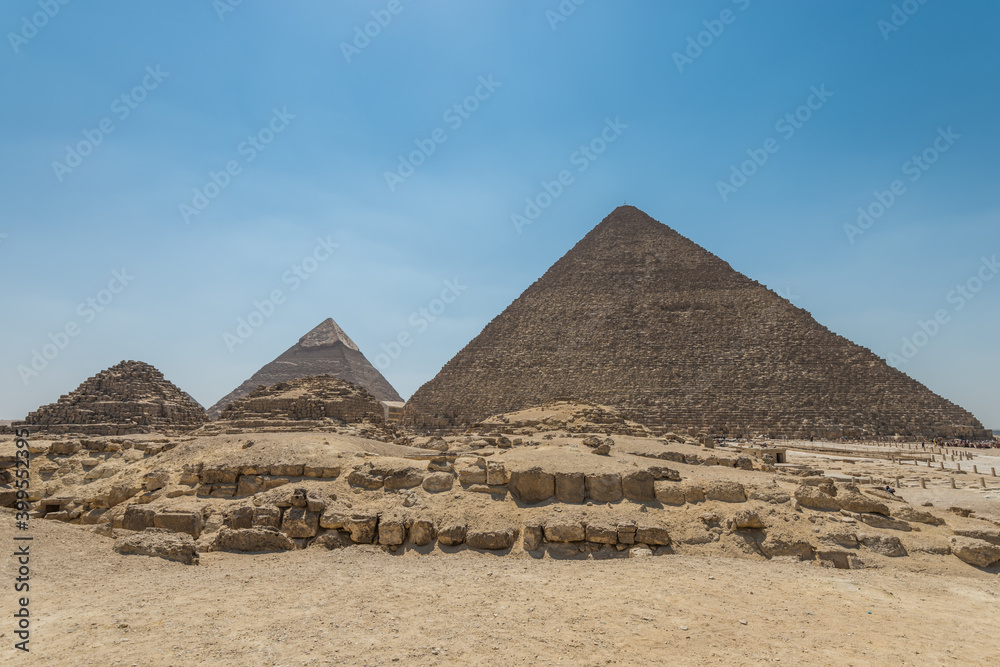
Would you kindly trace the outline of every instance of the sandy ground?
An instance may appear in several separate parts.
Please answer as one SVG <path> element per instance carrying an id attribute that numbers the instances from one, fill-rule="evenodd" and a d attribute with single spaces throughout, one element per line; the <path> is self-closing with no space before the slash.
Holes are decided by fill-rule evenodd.
<path id="1" fill-rule="evenodd" d="M 38 521 L 33 524 L 31 611 L 33 621 L 30 656 L 13 651 L 13 594 L 4 593 L 0 607 L 0 663 L 14 665 L 446 665 L 765 664 L 867 665 L 990 664 L 1000 650 L 995 624 L 1000 586 L 997 575 L 958 565 L 943 573 L 936 558 L 930 572 L 919 573 L 920 555 L 908 559 L 908 569 L 835 570 L 804 563 L 705 558 L 677 555 L 612 561 L 565 561 L 474 553 L 390 555 L 370 546 L 334 551 L 317 548 L 282 554 L 203 553 L 200 566 L 187 566 L 154 558 L 113 554 L 106 539 L 57 522 Z M 12 516 L 0 512 L 0 542 L 13 544 Z M 4 589 L 14 576 L 11 558 L 3 565 Z"/>

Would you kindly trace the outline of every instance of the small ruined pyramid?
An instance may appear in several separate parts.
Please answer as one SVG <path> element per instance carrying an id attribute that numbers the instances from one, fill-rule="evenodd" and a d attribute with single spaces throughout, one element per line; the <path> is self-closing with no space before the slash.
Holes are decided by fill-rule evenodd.
<path id="1" fill-rule="evenodd" d="M 267 421 L 271 422 L 334 419 L 349 423 L 367 421 L 377 424 L 383 422 L 383 405 L 363 387 L 347 381 L 327 375 L 323 376 L 300 378 L 267 386 L 259 386 L 246 396 L 232 401 L 220 413 L 219 420 L 236 421 Z"/>
<path id="2" fill-rule="evenodd" d="M 249 395 L 256 388 L 311 376 L 329 375 L 361 386 L 380 401 L 403 402 L 398 393 L 360 351 L 358 347 L 336 323 L 332 318 L 328 318 L 306 334 L 293 346 L 265 366 L 210 408 L 207 414 L 213 419 L 217 418 L 225 407 L 236 399 Z"/>
<path id="3" fill-rule="evenodd" d="M 162 373 L 148 364 L 136 361 L 123 361 L 86 380 L 74 391 L 59 398 L 57 402 L 41 407 L 27 416 L 23 423 L 51 432 L 68 432 L 104 435 L 116 435 L 147 432 L 154 430 L 186 430 L 199 427 L 208 420 L 205 409 L 189 395 L 165 379 Z"/>
<path id="4" fill-rule="evenodd" d="M 718 433 L 829 437 L 904 434 L 978 437 L 986 431 L 972 414 L 935 394 L 867 350 L 829 331 L 803 310 L 731 268 L 729 264 L 632 206 L 621 206 L 605 218 L 412 396 L 406 407 L 405 420 L 425 428 L 472 424 L 489 416 L 566 399 L 619 408 L 627 418 L 646 425 L 674 430 L 695 427 Z"/>

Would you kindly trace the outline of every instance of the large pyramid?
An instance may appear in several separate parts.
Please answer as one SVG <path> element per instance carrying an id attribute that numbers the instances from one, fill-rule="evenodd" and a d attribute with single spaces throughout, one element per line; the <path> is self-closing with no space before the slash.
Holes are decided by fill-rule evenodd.
<path id="1" fill-rule="evenodd" d="M 360 351 L 358 347 L 336 323 L 332 318 L 328 318 L 306 334 L 293 346 L 265 366 L 210 408 L 207 412 L 212 419 L 217 418 L 223 409 L 234 400 L 248 395 L 259 386 L 270 386 L 278 383 L 312 376 L 329 375 L 358 385 L 364 388 L 380 401 L 403 402 L 398 393 Z"/>
<path id="2" fill-rule="evenodd" d="M 123 361 L 85 380 L 76 390 L 59 398 L 57 402 L 41 407 L 27 416 L 24 423 L 51 432 L 67 432 L 110 435 L 147 432 L 151 430 L 184 430 L 196 428 L 207 421 L 205 410 L 193 398 L 165 379 L 161 372 L 146 363 L 134 361 Z"/>
<path id="3" fill-rule="evenodd" d="M 619 407 L 628 418 L 652 427 L 673 428 L 702 427 L 725 433 L 754 432 L 776 436 L 963 435 L 978 437 L 986 432 L 972 414 L 937 395 L 867 350 L 829 331 L 805 311 L 731 268 L 727 263 L 636 208 L 625 205 L 613 211 L 412 396 L 406 407 L 406 420 L 421 426 L 440 427 L 473 423 L 491 415 L 541 405 L 558 398 Z"/>

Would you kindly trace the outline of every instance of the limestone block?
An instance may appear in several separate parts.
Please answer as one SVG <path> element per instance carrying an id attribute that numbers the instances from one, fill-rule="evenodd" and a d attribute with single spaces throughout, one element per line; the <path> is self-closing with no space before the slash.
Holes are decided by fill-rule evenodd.
<path id="1" fill-rule="evenodd" d="M 516 470 L 511 472 L 508 487 L 515 498 L 520 501 L 527 504 L 537 504 L 552 497 L 555 492 L 555 478 L 553 474 L 546 472 L 536 467 L 525 470 Z"/>
<path id="2" fill-rule="evenodd" d="M 618 473 L 597 473 L 586 475 L 586 486 L 588 498 L 596 502 L 617 502 L 622 500 L 623 496 L 621 475 Z"/>
<path id="3" fill-rule="evenodd" d="M 586 489 L 585 474 L 581 472 L 575 473 L 555 473 L 554 477 L 555 481 L 555 497 L 559 502 L 581 504 L 585 502 L 586 498 Z"/>

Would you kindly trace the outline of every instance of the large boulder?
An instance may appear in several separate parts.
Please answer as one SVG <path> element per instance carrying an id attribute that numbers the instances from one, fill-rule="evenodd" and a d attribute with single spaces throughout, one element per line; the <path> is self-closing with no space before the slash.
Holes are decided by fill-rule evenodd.
<path id="1" fill-rule="evenodd" d="M 910 522 L 922 523 L 930 525 L 943 525 L 945 521 L 931 513 L 921 510 L 917 510 L 908 504 L 904 504 L 894 508 L 891 511 L 891 516 L 900 520 Z"/>
<path id="2" fill-rule="evenodd" d="M 536 504 L 551 498 L 555 492 L 555 478 L 553 474 L 546 472 L 539 468 L 535 467 L 525 470 L 516 470 L 511 472 L 508 487 L 515 498 L 526 504 Z"/>
<path id="3" fill-rule="evenodd" d="M 675 482 L 671 481 L 654 481 L 654 495 L 656 500 L 666 505 L 674 505 L 679 506 L 685 504 L 685 495 L 683 487 Z"/>
<path id="4" fill-rule="evenodd" d="M 281 512 L 277 507 L 267 506 L 254 508 L 252 519 L 252 527 L 258 527 L 260 528 L 269 527 L 277 529 L 280 528 L 281 520 Z"/>
<path id="5" fill-rule="evenodd" d="M 567 503 L 582 504 L 586 499 L 586 494 L 585 475 L 581 472 L 574 473 L 555 473 L 555 497 L 560 502 Z"/>
<path id="6" fill-rule="evenodd" d="M 741 510 L 735 514 L 732 518 L 733 527 L 738 530 L 746 530 L 763 529 L 765 526 L 758 512 L 751 510 Z"/>
<path id="7" fill-rule="evenodd" d="M 390 471 L 384 478 L 384 488 L 387 490 L 393 490 L 413 488 L 421 485 L 424 479 L 424 473 L 420 469 L 413 467 L 408 467 Z"/>
<path id="8" fill-rule="evenodd" d="M 409 538 L 411 542 L 418 546 L 425 546 L 431 544 L 437 536 L 437 532 L 433 521 L 425 518 L 417 518 L 412 524 L 409 531 Z"/>
<path id="9" fill-rule="evenodd" d="M 492 486 L 508 484 L 510 476 L 509 472 L 501 461 L 487 461 L 487 484 Z"/>
<path id="10" fill-rule="evenodd" d="M 455 464 L 455 469 L 458 475 L 460 483 L 464 485 L 479 484 L 485 484 L 487 480 L 486 462 L 484 458 L 471 459 L 467 457 L 463 457 L 458 459 Z"/>
<path id="11" fill-rule="evenodd" d="M 873 552 L 879 554 L 890 557 L 895 557 L 906 556 L 907 552 L 898 538 L 894 536 L 878 535 L 858 535 L 858 542 Z"/>
<path id="12" fill-rule="evenodd" d="M 713 481 L 705 485 L 705 495 L 708 500 L 711 500 L 734 503 L 741 503 L 747 501 L 745 490 L 741 483 L 730 481 Z"/>
<path id="13" fill-rule="evenodd" d="M 396 516 L 382 516 L 378 524 L 378 544 L 386 546 L 398 546 L 404 544 L 406 537 L 406 523 L 404 518 Z"/>
<path id="14" fill-rule="evenodd" d="M 654 477 L 650 471 L 646 470 L 638 470 L 622 475 L 622 485 L 623 495 L 628 499 L 635 502 L 650 502 L 655 500 Z"/>
<path id="15" fill-rule="evenodd" d="M 808 542 L 793 537 L 776 534 L 772 532 L 760 544 L 760 548 L 764 555 L 769 558 L 780 557 L 796 557 L 803 561 L 814 560 L 814 548 Z"/>
<path id="16" fill-rule="evenodd" d="M 318 533 L 320 513 L 310 511 L 305 507 L 292 507 L 285 510 L 281 528 L 282 532 L 292 538 L 304 538 L 313 537 Z"/>
<path id="17" fill-rule="evenodd" d="M 754 487 L 749 490 L 748 497 L 751 500 L 757 500 L 773 504 L 782 504 L 791 501 L 791 495 L 776 485 L 771 485 Z"/>
<path id="18" fill-rule="evenodd" d="M 1000 561 L 1000 546 L 976 539 L 962 536 L 956 536 L 951 539 L 951 550 L 954 555 L 964 562 L 977 567 L 983 568 L 988 567 Z"/>
<path id="19" fill-rule="evenodd" d="M 872 513 L 887 516 L 890 514 L 889 509 L 885 504 L 863 494 L 854 485 L 849 485 L 838 491 L 836 498 L 841 508 L 852 512 L 863 513 Z"/>
<path id="20" fill-rule="evenodd" d="M 154 527 L 161 528 L 177 532 L 189 534 L 197 540 L 204 526 L 202 513 L 194 511 L 178 511 L 176 512 L 162 512 L 154 514 L 153 523 Z"/>
<path id="21" fill-rule="evenodd" d="M 1000 546 L 1000 530 L 993 528 L 987 528 L 966 529 L 953 529 L 953 533 L 958 536 L 970 538 L 983 541 L 995 545 Z"/>
<path id="22" fill-rule="evenodd" d="M 504 528 L 484 529 L 468 529 L 466 537 L 466 543 L 468 547 L 476 549 L 491 550 L 504 550 L 512 547 L 516 537 L 516 532 L 514 528 L 510 527 L 502 527 Z"/>
<path id="23" fill-rule="evenodd" d="M 586 531 L 581 522 L 569 518 L 565 519 L 553 517 L 547 520 L 544 527 L 544 535 L 547 541 L 552 542 L 579 542 L 586 540 Z"/>
<path id="24" fill-rule="evenodd" d="M 586 541 L 598 544 L 616 545 L 618 541 L 618 533 L 617 526 L 608 524 L 598 523 L 593 524 L 588 523 L 586 527 Z"/>
<path id="25" fill-rule="evenodd" d="M 808 509 L 837 511 L 841 509 L 841 505 L 837 498 L 837 492 L 832 483 L 827 485 L 817 485 L 803 484 L 796 488 L 794 492 L 794 497 L 799 505 Z"/>
<path id="26" fill-rule="evenodd" d="M 596 473 L 586 475 L 586 486 L 588 498 L 596 502 L 617 502 L 623 499 L 622 481 L 620 473 Z"/>
<path id="27" fill-rule="evenodd" d="M 671 539 L 667 529 L 661 526 L 638 525 L 635 535 L 635 542 L 648 545 L 659 546 L 669 546 L 671 543 Z"/>
<path id="28" fill-rule="evenodd" d="M 130 506 L 125 509 L 122 519 L 121 527 L 126 530 L 137 531 L 143 531 L 147 528 L 154 526 L 155 509 L 134 506 Z"/>
<path id="29" fill-rule="evenodd" d="M 124 555 L 147 555 L 188 564 L 198 564 L 199 557 L 194 540 L 191 536 L 184 533 L 177 533 L 166 530 L 152 528 L 145 531 L 129 535 L 121 538 L 116 541 L 113 548 L 117 552 Z"/>
<path id="30" fill-rule="evenodd" d="M 438 542 L 446 546 L 457 546 L 466 541 L 467 527 L 463 521 L 455 520 L 445 520 L 440 524 L 438 532 Z"/>
<path id="31" fill-rule="evenodd" d="M 343 523 L 343 529 L 349 533 L 353 542 L 359 544 L 372 544 L 376 538 L 376 530 L 378 522 L 378 516 L 374 514 L 356 513 L 346 518 Z"/>
<path id="32" fill-rule="evenodd" d="M 348 475 L 347 480 L 350 485 L 370 490 L 375 490 L 383 487 L 385 483 L 385 471 L 375 469 L 371 463 L 366 463 L 357 467 Z"/>
<path id="33" fill-rule="evenodd" d="M 295 543 L 286 535 L 273 528 L 232 529 L 227 527 L 222 527 L 216 535 L 209 548 L 213 551 L 232 551 L 249 553 L 292 550 L 296 548 Z"/>
<path id="34" fill-rule="evenodd" d="M 452 489 L 454 482 L 454 476 L 444 472 L 436 472 L 428 475 L 423 479 L 422 485 L 423 489 L 429 493 L 439 493 L 448 491 Z"/>

